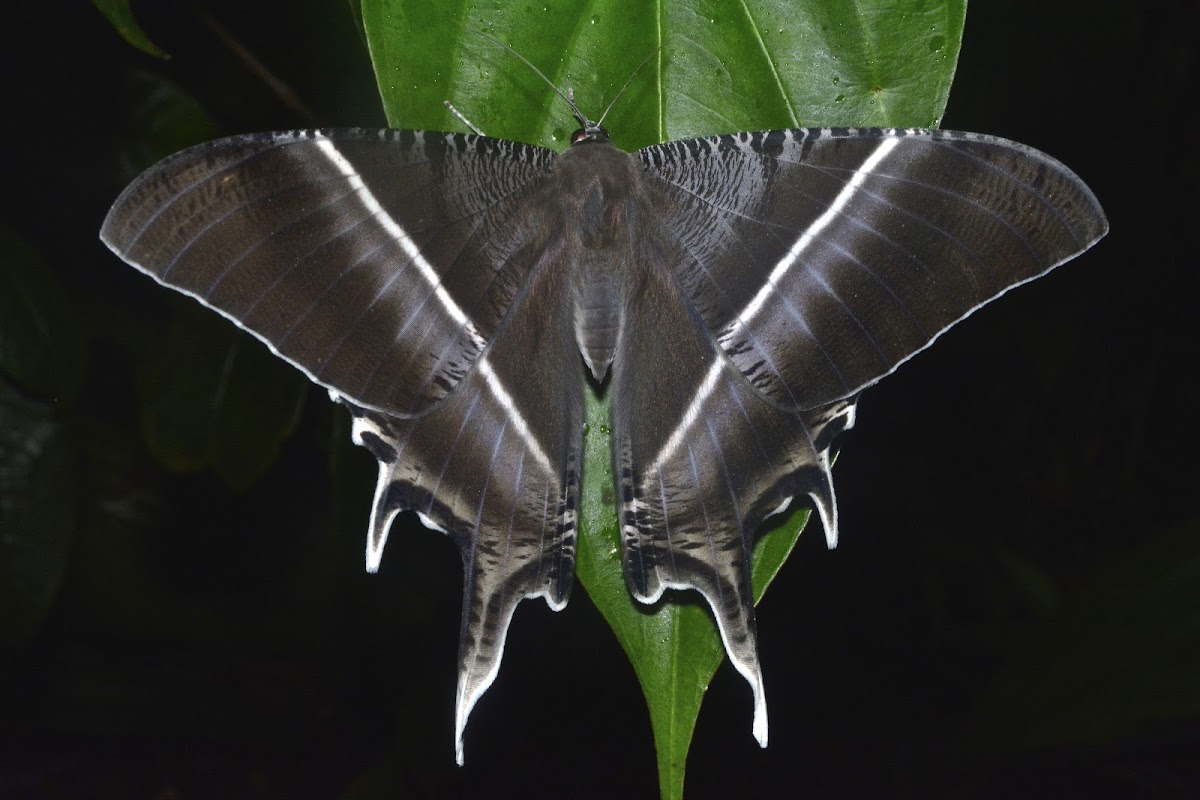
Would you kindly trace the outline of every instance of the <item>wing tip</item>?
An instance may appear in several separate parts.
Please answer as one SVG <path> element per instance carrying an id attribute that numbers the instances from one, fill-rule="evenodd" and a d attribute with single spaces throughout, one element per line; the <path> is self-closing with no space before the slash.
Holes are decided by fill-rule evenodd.
<path id="1" fill-rule="evenodd" d="M 455 755 L 457 766 L 463 766 L 465 759 L 464 735 L 469 718 L 477 703 L 493 684 L 498 676 L 504 653 L 508 631 L 517 606 L 522 600 L 540 596 L 550 598 L 540 591 L 527 593 L 500 610 L 495 633 L 495 647 L 490 653 L 484 654 L 473 645 L 462 651 L 464 639 L 460 639 L 460 667 L 455 706 Z M 468 609 L 464 607 L 464 615 L 468 615 Z M 482 664 L 482 670 L 475 669 Z M 462 635 L 466 636 L 465 626 Z"/>
<path id="2" fill-rule="evenodd" d="M 378 573 L 392 521 L 399 509 L 387 509 L 387 497 L 392 475 L 392 465 L 380 460 L 375 494 L 370 516 L 365 558 L 366 571 L 370 573 Z"/>
<path id="3" fill-rule="evenodd" d="M 768 719 L 767 706 L 764 682 L 761 669 L 756 656 L 753 662 L 748 662 L 735 656 L 727 647 L 727 653 L 734 667 L 749 682 L 753 695 L 754 709 L 753 713 L 752 730 L 753 735 L 761 748 L 766 748 L 768 743 Z"/>
<path id="4" fill-rule="evenodd" d="M 465 765 L 465 757 L 464 734 L 466 721 L 465 718 L 460 719 L 456 718 L 455 743 L 455 760 L 457 766 L 462 767 Z"/>
<path id="5" fill-rule="evenodd" d="M 555 594 L 547 590 L 530 596 L 530 598 L 541 596 L 550 610 L 557 613 L 562 611 L 567 607 L 569 599 L 569 592 Z"/>
<path id="6" fill-rule="evenodd" d="M 755 705 L 752 732 L 760 747 L 765 749 L 768 745 L 768 723 L 765 693 L 760 676 L 758 685 L 754 687 L 755 699 Z"/>
<path id="7" fill-rule="evenodd" d="M 495 677 L 495 670 L 489 670 L 490 674 L 486 675 L 472 687 L 468 687 L 467 672 L 460 673 L 459 687 L 455 711 L 455 756 L 456 764 L 461 767 L 465 764 L 465 747 L 464 743 L 465 729 L 472 710 L 481 696 L 489 688 Z"/>
<path id="8" fill-rule="evenodd" d="M 365 561 L 365 568 L 368 573 L 374 574 L 378 572 L 380 568 L 387 535 L 386 529 L 382 536 L 378 539 L 373 535 L 369 536 L 367 541 Z"/>
<path id="9" fill-rule="evenodd" d="M 818 485 L 813 487 L 809 490 L 809 496 L 820 518 L 825 534 L 828 549 L 835 549 L 838 544 L 839 537 L 837 504 L 833 481 L 827 456 L 821 455 L 822 479 Z"/>

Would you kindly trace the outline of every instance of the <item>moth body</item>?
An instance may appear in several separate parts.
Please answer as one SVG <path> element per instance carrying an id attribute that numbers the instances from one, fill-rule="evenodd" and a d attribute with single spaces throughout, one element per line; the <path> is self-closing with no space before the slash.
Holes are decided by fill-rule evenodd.
<path id="1" fill-rule="evenodd" d="M 640 263 L 632 256 L 631 245 L 639 241 L 639 209 L 646 201 L 639 164 L 635 158 L 604 141 L 583 140 L 576 143 L 557 159 L 552 179 L 559 185 L 555 194 L 562 199 L 560 231 L 571 277 L 576 342 L 590 372 L 597 382 L 604 381 L 614 358 L 626 307 L 639 282 L 636 271 Z"/>

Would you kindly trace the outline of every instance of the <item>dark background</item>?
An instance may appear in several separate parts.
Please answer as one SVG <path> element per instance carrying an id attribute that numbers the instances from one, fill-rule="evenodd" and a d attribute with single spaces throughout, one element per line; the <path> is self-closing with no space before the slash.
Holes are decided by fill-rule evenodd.
<path id="1" fill-rule="evenodd" d="M 13 4 L 2 23 L 4 257 L 41 260 L 55 276 L 64 361 L 79 366 L 24 385 L 0 375 L 0 501 L 0 798 L 285 798 L 655 796 L 654 752 L 640 689 L 618 645 L 581 590 L 561 615 L 527 602 L 515 618 L 500 678 L 475 711 L 467 735 L 468 767 L 453 767 L 452 716 L 461 579 L 458 556 L 444 538 L 416 527 L 394 530 L 380 575 L 362 573 L 363 534 L 375 470 L 368 454 L 349 445 L 346 418 L 284 367 L 273 409 L 280 451 L 264 470 L 241 472 L 220 452 L 209 470 L 168 471 L 146 442 L 145 387 L 170 364 L 184 305 L 109 255 L 95 237 L 107 206 L 140 166 L 196 136 L 307 125 L 383 125 L 368 57 L 344 3 L 241 3 L 136 5 L 149 35 L 174 57 L 164 63 L 132 50 L 89 4 Z M 689 764 L 688 797 L 754 796 L 787 789 L 802 796 L 1073 796 L 1190 797 L 1200 793 L 1200 518 L 1196 513 L 1200 345 L 1193 277 L 1197 268 L 1197 8 L 1194 2 L 1010 1 L 972 4 L 945 127 L 1003 134 L 1058 156 L 1089 182 L 1108 212 L 1113 232 L 1086 256 L 983 311 L 866 395 L 836 467 L 843 544 L 827 553 L 821 536 L 805 535 L 758 612 L 762 655 L 771 704 L 771 747 L 761 752 L 750 735 L 750 692 L 727 664 L 717 675 L 702 711 Z M 285 101 L 230 51 L 207 20 L 214 20 L 295 90 L 301 103 Z M 162 78 L 198 100 L 189 107 Z"/>

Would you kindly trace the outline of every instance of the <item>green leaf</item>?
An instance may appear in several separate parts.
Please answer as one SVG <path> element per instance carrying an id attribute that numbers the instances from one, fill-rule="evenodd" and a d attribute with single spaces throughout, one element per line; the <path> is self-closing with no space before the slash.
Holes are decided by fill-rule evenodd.
<path id="1" fill-rule="evenodd" d="M 170 469 L 193 472 L 210 466 L 229 486 L 247 488 L 275 462 L 280 444 L 291 433 L 297 423 L 307 385 L 301 373 L 270 354 L 264 346 L 210 312 L 187 302 L 161 343 L 141 368 L 140 391 L 143 433 L 153 455 Z"/>
<path id="2" fill-rule="evenodd" d="M 45 399 L 68 404 L 76 399 L 84 381 L 87 355 L 87 341 L 77 308 L 53 269 L 30 244 L 9 228 L 0 226 L 0 369 L 27 390 Z"/>
<path id="3" fill-rule="evenodd" d="M 129 0 L 93 0 L 93 4 L 108 20 L 126 42 L 141 51 L 152 56 L 164 59 L 170 57 L 152 42 L 134 18 L 129 5 Z"/>
<path id="4" fill-rule="evenodd" d="M 433 4 L 416 0 L 363 0 L 363 21 L 385 111 L 394 127 L 451 130 L 465 129 L 442 105 L 447 100 L 489 135 L 563 149 L 577 124 L 551 88 L 508 50 L 478 33 L 483 32 L 509 45 L 564 90 L 569 87 L 586 115 L 598 118 L 632 74 L 633 78 L 605 121 L 615 143 L 626 150 L 686 136 L 809 125 L 852 126 L 936 126 L 942 117 L 957 59 L 965 13 L 965 0 L 881 0 L 747 3 L 730 0 L 668 2 L 633 15 L 625 3 L 601 0 L 583 6 L 563 0 L 524 4 L 477 0 Z M 644 688 L 654 729 L 663 797 L 681 797 L 686 756 L 702 697 L 724 654 L 710 615 L 694 598 L 678 594 L 650 609 L 636 604 L 628 594 L 621 571 L 605 401 L 590 396 L 577 575 L 614 630 Z M 753 556 L 756 602 L 792 548 L 808 514 L 801 510 L 762 536 Z"/>
<path id="5" fill-rule="evenodd" d="M 582 111 L 596 118 L 648 57 L 606 121 L 615 142 L 626 149 L 694 135 L 806 125 L 936 126 L 943 113 L 958 54 L 965 11 L 964 0 L 865 0 L 852 4 L 830 0 L 800 4 L 785 0 L 748 5 L 734 0 L 664 3 L 651 21 L 616 0 L 598 0 L 585 6 L 566 0 L 546 0 L 534 4 L 471 0 L 432 4 L 421 0 L 363 0 L 363 20 L 385 111 L 393 127 L 466 130 L 442 105 L 447 100 L 490 135 L 563 149 L 576 125 L 565 105 L 542 80 L 511 53 L 476 32 L 484 32 L 511 46 L 562 88 L 573 87 Z"/>
<path id="6" fill-rule="evenodd" d="M 121 107 L 122 115 L 113 121 L 121 130 L 115 159 L 120 178 L 125 181 L 131 180 L 152 164 L 187 147 L 216 138 L 220 132 L 218 125 L 197 100 L 173 82 L 156 74 L 141 72 L 131 72 L 122 76 L 122 92 L 131 99 Z"/>

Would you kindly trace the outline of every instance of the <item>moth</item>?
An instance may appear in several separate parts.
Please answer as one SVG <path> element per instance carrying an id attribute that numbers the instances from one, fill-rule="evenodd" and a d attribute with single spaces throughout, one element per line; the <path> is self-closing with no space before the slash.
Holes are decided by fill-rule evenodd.
<path id="1" fill-rule="evenodd" d="M 565 153 L 480 135 L 399 130 L 308 130 L 237 136 L 190 148 L 148 169 L 116 199 L 100 238 L 128 264 L 227 317 L 324 388 L 353 415 L 352 437 L 380 462 L 366 548 L 367 570 L 378 569 L 390 526 L 403 509 L 454 540 L 465 571 L 455 729 L 457 761 L 463 763 L 463 734 L 470 711 L 497 674 L 511 617 L 521 599 L 540 597 L 555 611 L 565 606 L 573 579 L 585 391 L 589 380 L 610 394 L 613 457 L 625 579 L 634 598 L 652 604 L 668 589 L 697 589 L 710 606 L 730 660 L 753 688 L 753 734 L 765 747 L 768 729 L 751 594 L 750 552 L 762 522 L 805 495 L 817 510 L 830 547 L 837 541 L 837 510 L 830 469 L 831 442 L 852 425 L 858 396 L 980 306 L 1087 250 L 1108 231 L 1093 192 L 1064 165 L 1030 147 L 987 135 L 923 129 L 810 128 L 710 136 L 623 152 L 567 98 L 580 125 Z"/>

